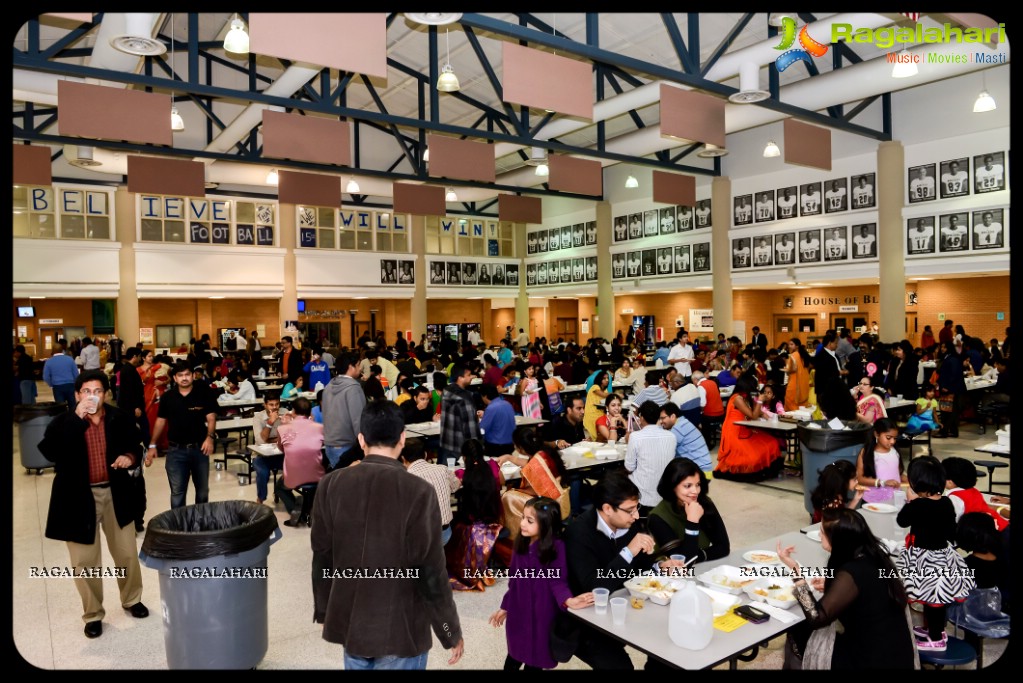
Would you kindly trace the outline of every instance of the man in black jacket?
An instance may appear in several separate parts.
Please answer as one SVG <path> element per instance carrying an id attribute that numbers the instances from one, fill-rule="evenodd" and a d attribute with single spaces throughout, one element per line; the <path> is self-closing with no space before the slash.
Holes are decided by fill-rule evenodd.
<path id="1" fill-rule="evenodd" d="M 106 374 L 100 370 L 84 371 L 75 380 L 76 409 L 59 415 L 48 425 L 39 447 L 41 452 L 56 464 L 45 533 L 45 537 L 67 542 L 76 587 L 82 598 L 86 637 L 93 638 L 102 635 L 103 601 L 102 577 L 109 573 L 117 577 L 122 607 L 136 618 L 148 617 L 148 609 L 141 603 L 142 583 L 135 533 L 136 498 L 130 470 L 139 466 L 142 456 L 142 437 L 129 414 L 103 402 L 110 385 Z M 101 524 L 114 565 L 103 568 L 99 533 Z"/>
<path id="2" fill-rule="evenodd" d="M 149 443 L 150 428 L 145 408 L 144 387 L 137 369 L 141 363 L 142 355 L 138 348 L 131 347 L 125 351 L 119 373 L 119 388 L 117 404 L 120 409 L 132 416 L 142 436 L 143 443 Z M 147 506 L 145 480 L 139 469 L 140 475 L 134 478 L 135 490 L 137 498 L 137 510 L 135 520 L 135 527 L 137 532 L 144 531 L 144 516 Z"/>
<path id="3" fill-rule="evenodd" d="M 828 419 L 839 418 L 845 420 L 854 420 L 856 413 L 856 404 L 849 391 L 843 378 L 846 371 L 841 369 L 836 353 L 838 338 L 835 332 L 829 330 L 822 340 L 822 348 L 813 358 L 815 390 L 821 410 Z"/>

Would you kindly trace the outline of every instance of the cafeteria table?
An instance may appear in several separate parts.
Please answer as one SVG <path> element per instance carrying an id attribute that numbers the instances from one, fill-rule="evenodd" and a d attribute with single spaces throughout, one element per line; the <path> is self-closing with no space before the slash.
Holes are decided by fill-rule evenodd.
<path id="1" fill-rule="evenodd" d="M 801 453 L 797 436 L 797 423 L 780 419 L 768 420 L 762 418 L 758 420 L 747 420 L 739 421 L 735 424 L 770 432 L 774 435 L 784 437 L 786 446 L 786 454 L 785 467 L 798 470 L 801 476 L 802 469 Z"/>
<path id="2" fill-rule="evenodd" d="M 219 420 L 215 424 L 216 433 L 238 431 L 240 434 L 240 444 L 248 444 L 248 432 L 253 426 L 253 417 L 236 417 L 235 418 Z M 227 470 L 228 460 L 239 460 L 247 466 L 245 477 L 251 478 L 251 456 L 245 451 L 239 451 L 232 453 L 227 451 L 227 444 L 225 443 L 222 458 L 214 458 L 214 464 L 217 469 Z"/>
<path id="3" fill-rule="evenodd" d="M 406 425 L 406 432 L 407 436 L 420 436 L 427 437 L 440 435 L 440 421 L 430 421 L 432 422 L 412 423 Z M 516 422 L 516 426 L 542 424 L 544 420 L 526 417 L 517 415 L 515 418 Z"/>

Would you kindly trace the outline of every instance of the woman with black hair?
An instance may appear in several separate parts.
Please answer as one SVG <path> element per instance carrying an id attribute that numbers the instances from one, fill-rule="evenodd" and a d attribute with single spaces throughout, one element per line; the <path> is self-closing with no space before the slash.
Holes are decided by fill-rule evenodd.
<path id="1" fill-rule="evenodd" d="M 786 646 L 791 656 L 802 657 L 802 669 L 908 669 L 919 668 L 905 589 L 887 550 L 872 533 L 863 517 L 855 511 L 840 507 L 824 510 L 821 531 L 822 548 L 830 554 L 827 566 L 828 578 L 812 578 L 809 586 L 793 556 L 794 546 L 783 548 L 779 540 L 777 549 L 780 560 L 793 571 L 794 594 L 807 619 L 790 633 Z M 819 601 L 811 591 L 812 587 L 824 593 Z M 842 624 L 841 634 L 835 626 L 837 620 Z"/>
<path id="2" fill-rule="evenodd" d="M 455 493 L 458 504 L 452 520 L 452 539 L 445 547 L 450 586 L 454 590 L 484 590 L 486 586 L 492 586 L 496 580 L 485 572 L 495 543 L 502 529 L 499 483 L 484 455 L 484 445 L 477 439 L 469 439 L 463 443 L 461 451 L 464 465 L 461 488 Z"/>
<path id="3" fill-rule="evenodd" d="M 888 366 L 888 371 L 884 381 L 884 385 L 890 395 L 899 396 L 907 400 L 915 401 L 919 395 L 917 382 L 918 368 L 918 361 L 912 344 L 904 339 L 892 347 L 893 357 Z"/>
<path id="4" fill-rule="evenodd" d="M 938 437 L 943 438 L 948 437 L 959 438 L 959 414 L 963 408 L 965 396 L 967 391 L 963 373 L 964 356 L 959 351 L 955 344 L 946 344 L 944 354 L 940 356 L 938 367 L 938 394 L 940 403 L 951 403 L 951 411 L 943 411 L 941 422 L 942 427 Z"/>
<path id="5" fill-rule="evenodd" d="M 743 374 L 737 379 L 733 393 L 729 400 L 722 429 L 717 466 L 714 471 L 717 477 L 749 482 L 760 481 L 777 475 L 783 463 L 778 441 L 768 433 L 737 424 L 742 421 L 761 419 L 761 405 L 757 395 L 756 379 L 751 374 Z"/>
<path id="6" fill-rule="evenodd" d="M 649 529 L 662 553 L 680 554 L 685 556 L 687 561 L 696 556 L 699 562 L 713 560 L 729 555 L 730 547 L 728 534 L 719 512 L 707 493 L 707 479 L 697 464 L 687 458 L 675 458 L 666 466 L 656 489 L 662 500 L 652 510 L 649 517 Z"/>

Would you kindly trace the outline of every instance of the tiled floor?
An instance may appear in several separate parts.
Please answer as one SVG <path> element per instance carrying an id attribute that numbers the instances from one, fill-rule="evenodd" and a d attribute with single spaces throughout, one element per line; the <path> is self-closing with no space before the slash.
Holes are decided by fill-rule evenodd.
<path id="1" fill-rule="evenodd" d="M 107 613 L 102 637 L 90 641 L 82 634 L 81 603 L 71 579 L 29 577 L 30 567 L 68 565 L 66 545 L 43 537 L 53 475 L 50 469 L 40 476 L 26 474 L 20 463 L 18 429 L 15 425 L 13 447 L 13 635 L 18 651 L 30 664 L 45 669 L 167 669 L 160 613 L 160 589 L 157 571 L 143 567 L 144 601 L 151 609 L 151 617 L 137 621 L 118 606 L 116 580 L 104 580 Z M 311 554 L 307 528 L 282 528 L 284 537 L 270 548 L 268 578 L 269 647 L 259 669 L 340 669 L 342 649 L 321 639 L 321 627 L 312 622 L 312 599 L 309 575 Z M 789 477 L 775 484 L 783 489 L 718 480 L 713 483 L 713 497 L 726 523 L 733 548 L 749 546 L 805 525 L 808 519 L 797 480 Z M 506 651 L 503 629 L 494 629 L 486 623 L 489 616 L 499 605 L 505 589 L 501 581 L 484 593 L 456 593 L 455 598 L 465 638 L 465 655 L 458 665 L 448 668 L 446 651 L 436 646 L 431 650 L 428 669 L 501 669 Z M 214 501 L 234 499 L 255 500 L 255 485 L 239 486 L 233 463 L 230 472 L 210 471 L 210 498 Z M 995 440 L 992 429 L 984 436 L 976 435 L 976 426 L 963 426 L 961 439 L 934 441 L 937 457 L 961 455 L 975 460 L 972 447 Z M 145 472 L 149 503 L 147 519 L 169 507 L 169 490 L 162 458 Z M 782 639 L 777 638 L 751 663 L 740 663 L 740 668 L 780 669 L 782 661 Z M 986 663 L 995 662 L 1005 648 L 1005 641 L 987 641 L 985 652 Z M 630 648 L 635 665 L 642 666 L 646 656 Z M 588 668 L 576 658 L 560 669 Z M 280 523 L 286 519 L 282 505 L 276 512 Z M 1006 468 L 997 473 L 996 480 L 1006 479 Z M 1008 487 L 996 485 L 996 491 L 1008 492 Z M 105 563 L 112 562 L 104 549 Z"/>

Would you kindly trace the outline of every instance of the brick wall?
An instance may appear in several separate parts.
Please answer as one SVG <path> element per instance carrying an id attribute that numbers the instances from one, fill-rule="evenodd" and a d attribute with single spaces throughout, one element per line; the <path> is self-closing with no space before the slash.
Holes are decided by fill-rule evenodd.
<path id="1" fill-rule="evenodd" d="M 1010 326 L 1010 276 L 994 276 L 944 280 L 923 281 L 915 283 L 919 298 L 917 310 L 920 331 L 928 323 L 936 335 L 945 323 L 937 318 L 943 312 L 946 319 L 952 319 L 956 325 L 962 324 L 968 335 L 980 337 L 986 342 L 992 338 L 1004 340 L 1006 327 Z M 1004 312 L 1004 320 L 997 320 L 997 312 Z"/>

